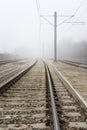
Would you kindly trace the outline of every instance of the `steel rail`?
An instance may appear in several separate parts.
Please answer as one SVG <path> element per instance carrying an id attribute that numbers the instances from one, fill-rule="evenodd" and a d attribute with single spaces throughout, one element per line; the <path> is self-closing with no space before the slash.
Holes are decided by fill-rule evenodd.
<path id="1" fill-rule="evenodd" d="M 0 65 L 11 63 L 18 61 L 20 60 L 5 60 L 7 61 L 3 60 L 5 61 L 0 61 Z"/>
<path id="2" fill-rule="evenodd" d="M 9 78 L 14 75 L 18 72 L 20 71 L 20 69 L 16 69 L 8 73 L 1 76 L 0 77 L 0 82 L 1 82 L 7 79 L 8 78 Z"/>
<path id="3" fill-rule="evenodd" d="M 5 83 L 4 84 L 0 84 L 0 95 L 2 93 L 10 87 L 10 86 L 16 82 L 22 77 L 31 69 L 32 69 L 32 67 L 38 62 L 36 61 L 34 62 L 29 66 L 25 69 L 21 71 L 18 73 L 16 73 L 18 74 L 10 78 L 12 79 L 9 80 Z"/>
<path id="4" fill-rule="evenodd" d="M 61 72 L 59 72 L 53 64 L 49 63 L 52 67 L 53 67 L 54 71 L 60 80 L 63 82 L 67 89 L 71 94 L 76 101 L 78 101 L 85 110 L 86 112 L 87 110 L 87 104 L 85 100 L 83 98 L 74 88 L 68 80 L 63 76 Z"/>
<path id="5" fill-rule="evenodd" d="M 87 69 L 87 64 L 75 62 L 69 61 L 60 61 L 62 62 L 66 64 L 67 64 L 78 67 L 82 68 Z"/>
<path id="6" fill-rule="evenodd" d="M 50 94 L 51 104 L 52 111 L 53 119 L 54 130 L 60 130 L 60 126 L 58 116 L 55 102 L 53 90 L 52 83 L 50 75 L 49 70 L 46 64 L 45 63 L 46 72 L 48 81 L 48 85 Z"/>
<path id="7" fill-rule="evenodd" d="M 0 61 L 0 65 L 11 63 L 10 61 Z"/>

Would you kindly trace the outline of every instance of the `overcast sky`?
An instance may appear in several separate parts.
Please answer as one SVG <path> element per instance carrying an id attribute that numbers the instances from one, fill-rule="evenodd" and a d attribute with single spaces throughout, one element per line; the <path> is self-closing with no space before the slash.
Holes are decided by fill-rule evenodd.
<path id="1" fill-rule="evenodd" d="M 40 21 L 38 13 L 39 13 L 37 7 L 36 0 L 0 0 L 0 53 L 6 53 L 4 52 L 19 54 L 23 54 L 29 56 L 29 55 L 38 57 L 44 55 L 44 56 L 48 55 L 48 57 L 52 56 L 53 54 L 53 45 L 54 27 L 49 24 L 42 18 L 41 19 L 41 23 L 45 23 L 41 25 L 40 26 Z M 87 41 L 87 0 L 39 0 L 40 6 L 40 11 L 41 15 L 53 15 L 55 10 L 56 12 L 57 10 L 58 15 L 71 15 L 75 14 L 75 17 L 67 21 L 73 22 L 77 21 L 79 22 L 83 21 L 86 23 L 83 25 L 73 25 L 69 23 L 64 23 L 59 26 L 58 27 L 58 46 L 61 45 L 63 45 L 65 40 L 67 41 L 71 40 L 79 42 L 82 41 Z M 58 17 L 58 24 L 67 18 L 64 18 Z M 47 18 L 53 25 L 53 18 Z M 82 2 L 82 6 L 81 4 Z"/>

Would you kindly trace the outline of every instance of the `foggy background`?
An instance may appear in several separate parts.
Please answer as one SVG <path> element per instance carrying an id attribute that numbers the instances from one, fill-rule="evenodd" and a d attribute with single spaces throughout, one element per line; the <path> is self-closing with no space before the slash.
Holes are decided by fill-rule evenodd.
<path id="1" fill-rule="evenodd" d="M 87 11 L 87 0 L 0 0 L 0 53 L 8 53 L 16 55 L 20 55 L 24 57 L 43 58 L 49 58 L 53 59 L 54 55 L 54 29 L 52 25 L 48 24 L 48 23 L 45 19 L 41 18 L 40 19 L 40 15 L 54 15 L 54 11 L 57 11 L 58 16 L 59 15 L 73 15 L 75 16 L 70 19 L 66 21 L 71 23 L 60 23 L 67 19 L 64 17 L 58 17 L 57 28 L 57 51 L 58 49 L 57 58 L 59 59 L 66 60 L 70 60 L 80 62 L 87 63 Z M 47 17 L 46 19 L 53 24 L 54 24 L 54 18 Z M 83 24 L 75 24 L 71 22 L 83 22 Z"/>

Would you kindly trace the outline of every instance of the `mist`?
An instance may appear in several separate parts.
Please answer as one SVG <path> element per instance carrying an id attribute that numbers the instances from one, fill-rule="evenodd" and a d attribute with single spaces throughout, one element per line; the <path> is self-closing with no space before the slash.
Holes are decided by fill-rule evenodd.
<path id="1" fill-rule="evenodd" d="M 40 48 L 39 39 L 39 32 L 38 30 L 39 26 L 37 12 L 36 6 L 34 0 L 32 1 L 24 0 L 26 1 L 21 0 L 15 1 L 17 0 L 0 0 L 0 52 L 3 53 L 17 53 L 17 54 L 26 56 L 31 55 L 31 56 L 38 55 L 36 56 L 41 55 L 38 52 Z M 32 11 L 33 10 L 35 11 Z"/>
<path id="2" fill-rule="evenodd" d="M 24 57 L 35 58 L 49 58 L 53 59 L 54 57 L 54 27 L 47 23 L 47 21 L 40 17 L 39 14 L 36 2 L 36 0 L 31 0 L 33 1 L 27 0 L 0 0 L 0 53 L 7 53 L 17 55 Z M 43 15 L 54 15 L 54 11 L 57 11 L 58 15 L 75 15 L 74 17 L 68 20 L 68 22 L 75 22 L 75 21 L 79 22 L 83 21 L 85 23 L 80 25 L 80 24 L 76 25 L 71 23 L 64 23 L 57 27 L 57 50 L 58 50 L 57 54 L 57 58 L 61 60 L 69 60 L 87 63 L 87 51 L 86 53 L 87 47 L 87 5 L 87 0 L 45 0 L 39 0 L 40 8 L 40 14 Z M 58 17 L 58 25 L 63 21 L 67 18 L 64 18 Z M 54 18 L 49 18 L 48 16 L 47 20 L 54 24 Z M 83 4 L 81 5 L 81 1 L 83 1 Z"/>
<path id="3" fill-rule="evenodd" d="M 61 45 L 60 50 L 58 53 L 58 56 L 60 60 L 64 60 L 76 62 L 82 63 L 86 63 L 87 65 L 87 41 L 77 42 L 71 40 L 73 39 L 66 41 L 65 40 L 64 44 Z"/>

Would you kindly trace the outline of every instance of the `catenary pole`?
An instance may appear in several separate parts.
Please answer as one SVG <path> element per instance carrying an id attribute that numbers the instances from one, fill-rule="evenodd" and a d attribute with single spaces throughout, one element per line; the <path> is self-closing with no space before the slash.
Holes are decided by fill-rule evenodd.
<path id="1" fill-rule="evenodd" d="M 54 15 L 40 15 L 40 17 L 41 17 L 49 24 L 54 27 L 54 49 L 53 47 L 54 51 L 54 60 L 56 63 L 57 59 L 57 27 L 62 24 L 65 23 L 80 23 L 84 24 L 84 22 L 83 21 L 79 22 L 66 22 L 71 18 L 75 16 L 73 15 L 57 15 L 57 13 L 55 10 Z M 60 22 L 57 26 L 57 17 L 69 17 L 69 18 L 65 20 L 61 23 Z M 53 24 L 45 17 L 53 17 L 54 19 L 54 24 Z"/>
<path id="2" fill-rule="evenodd" d="M 54 61 L 57 61 L 57 12 L 54 12 Z"/>

